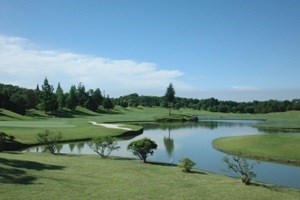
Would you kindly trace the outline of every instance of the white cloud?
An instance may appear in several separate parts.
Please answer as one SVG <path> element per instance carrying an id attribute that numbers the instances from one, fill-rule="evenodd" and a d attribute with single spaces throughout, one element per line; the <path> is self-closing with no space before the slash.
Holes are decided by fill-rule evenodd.
<path id="1" fill-rule="evenodd" d="M 257 87 L 251 86 L 232 86 L 232 90 L 239 92 L 254 92 L 261 91 L 261 89 Z"/>
<path id="2" fill-rule="evenodd" d="M 99 88 L 114 96 L 117 96 L 135 92 L 142 94 L 162 95 L 170 82 L 174 84 L 176 89 L 180 92 L 191 91 L 195 89 L 190 85 L 179 80 L 185 74 L 181 71 L 177 70 L 168 70 L 162 69 L 154 63 L 142 62 L 138 62 L 131 60 L 116 60 L 73 53 L 71 52 L 64 52 L 49 50 L 41 50 L 24 38 L 14 37 L 9 37 L 0 35 L 0 78 L 2 83 L 16 84 L 25 87 L 33 88 L 38 84 L 42 84 L 44 77 L 47 76 L 49 81 L 55 88 L 58 81 L 66 90 L 73 84 L 77 84 L 81 82 L 88 88 Z"/>

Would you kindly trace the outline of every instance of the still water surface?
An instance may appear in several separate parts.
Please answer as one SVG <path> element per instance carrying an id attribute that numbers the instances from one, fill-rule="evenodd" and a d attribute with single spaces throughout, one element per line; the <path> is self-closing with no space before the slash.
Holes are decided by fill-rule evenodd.
<path id="1" fill-rule="evenodd" d="M 155 150 L 154 155 L 148 158 L 149 160 L 173 163 L 177 164 L 182 157 L 187 157 L 193 160 L 196 164 L 195 168 L 202 170 L 233 176 L 235 175 L 227 171 L 226 165 L 222 160 L 225 154 L 216 150 L 212 147 L 212 140 L 219 137 L 240 135 L 259 134 L 267 134 L 251 126 L 259 121 L 241 120 L 221 120 L 219 121 L 200 121 L 196 123 L 168 124 L 141 124 L 144 128 L 144 133 L 131 139 L 117 142 L 121 149 L 112 153 L 112 155 L 126 157 L 134 157 L 131 152 L 126 150 L 128 144 L 132 141 L 146 137 L 150 138 L 156 142 L 158 146 L 157 150 Z M 268 162 L 261 162 L 254 168 L 257 175 L 256 181 L 289 187 L 300 188 L 300 167 L 286 165 Z M 80 143 L 75 143 L 65 144 L 61 146 L 60 153 L 87 154 L 95 154 L 89 146 L 87 142 L 82 142 Z M 30 151 L 41 151 L 42 148 L 36 147 L 38 148 L 31 149 Z"/>

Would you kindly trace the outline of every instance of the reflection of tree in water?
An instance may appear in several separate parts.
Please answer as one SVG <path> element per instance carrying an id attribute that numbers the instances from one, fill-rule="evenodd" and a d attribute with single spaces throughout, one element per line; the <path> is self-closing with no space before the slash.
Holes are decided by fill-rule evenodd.
<path id="1" fill-rule="evenodd" d="M 169 131 L 169 135 L 168 137 L 164 137 L 164 143 L 167 153 L 168 154 L 171 161 L 171 163 L 173 163 L 173 159 L 174 143 L 174 139 L 170 138 L 171 130 L 172 129 L 168 129 Z"/>
<path id="2" fill-rule="evenodd" d="M 71 153 L 73 153 L 74 147 L 75 147 L 75 143 L 69 143 L 69 148 Z"/>
<path id="3" fill-rule="evenodd" d="M 63 147 L 63 144 L 56 144 L 55 147 L 56 148 L 58 155 Z"/>
<path id="4" fill-rule="evenodd" d="M 81 151 L 84 147 L 85 146 L 85 142 L 79 142 L 81 143 L 76 143 L 76 146 L 79 153 L 81 153 Z"/>
<path id="5" fill-rule="evenodd" d="M 211 120 L 201 120 L 203 121 L 193 122 L 184 122 L 164 123 L 134 123 L 137 125 L 144 126 L 142 127 L 146 130 L 155 130 L 159 129 L 166 130 L 170 129 L 174 130 L 179 129 L 184 129 L 199 128 L 199 127 L 208 129 L 212 130 L 216 129 L 220 127 L 230 127 L 243 126 L 247 125 L 247 123 L 233 120 L 229 121 L 230 120 L 209 121 Z"/>
<path id="6" fill-rule="evenodd" d="M 270 128 L 258 127 L 257 130 L 261 133 L 271 133 L 269 134 L 276 133 L 299 133 L 300 131 L 300 129 L 286 128 L 279 128 L 273 127 L 275 128 Z"/>

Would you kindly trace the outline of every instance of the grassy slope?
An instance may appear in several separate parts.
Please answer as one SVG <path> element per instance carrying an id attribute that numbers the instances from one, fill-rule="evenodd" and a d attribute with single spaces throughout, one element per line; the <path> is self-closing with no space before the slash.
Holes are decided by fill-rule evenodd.
<path id="1" fill-rule="evenodd" d="M 219 138 L 213 141 L 214 147 L 222 151 L 231 153 L 236 154 L 241 154 L 247 157 L 252 157 L 257 159 L 272 160 L 282 162 L 291 162 L 300 165 L 300 133 L 274 133 L 272 134 L 254 135 L 229 137 Z"/>
<path id="2" fill-rule="evenodd" d="M 91 199 L 212 199 L 216 200 L 237 199 L 299 199 L 300 194 L 300 190 L 282 188 L 271 186 L 254 185 L 248 186 L 243 185 L 240 180 L 208 173 L 193 173 L 189 174 L 181 172 L 178 167 L 174 167 L 149 164 L 142 164 L 137 160 L 115 159 L 101 159 L 97 156 L 76 156 L 66 155 L 56 156 L 48 154 L 22 153 L 0 153 L 0 187 L 1 199 L 58 199 Z"/>
<path id="3" fill-rule="evenodd" d="M 63 132 L 64 140 L 79 139 L 94 137 L 98 135 L 121 135 L 125 130 L 111 129 L 90 124 L 89 121 L 104 122 L 151 121 L 157 118 L 164 116 L 168 113 L 168 109 L 158 108 L 143 108 L 135 109 L 129 108 L 127 109 L 117 108 L 107 113 L 108 112 L 95 113 L 83 108 L 78 107 L 74 115 L 66 114 L 70 118 L 47 118 L 43 117 L 42 113 L 36 111 L 31 115 L 38 116 L 40 118 L 26 117 L 21 120 L 10 113 L 5 116 L 0 116 L 0 130 L 10 135 L 14 135 L 17 141 L 28 143 L 35 143 L 37 134 L 42 132 L 47 129 Z M 196 111 L 186 109 L 180 112 L 176 111 L 177 114 L 191 115 L 196 114 Z M 129 125 L 127 123 L 126 127 L 136 130 L 140 129 L 141 127 Z"/>

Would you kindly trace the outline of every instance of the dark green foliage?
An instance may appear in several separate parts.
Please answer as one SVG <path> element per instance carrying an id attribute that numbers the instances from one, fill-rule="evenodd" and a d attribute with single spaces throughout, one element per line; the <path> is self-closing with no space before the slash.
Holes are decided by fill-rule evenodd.
<path id="1" fill-rule="evenodd" d="M 89 90 L 87 94 L 88 94 L 88 97 L 85 103 L 85 107 L 93 111 L 97 111 L 98 107 L 102 104 L 103 98 L 101 94 L 101 92 L 99 88 L 98 87 L 95 91 L 91 90 Z"/>
<path id="2" fill-rule="evenodd" d="M 132 142 L 128 144 L 127 149 L 133 153 L 133 154 L 137 156 L 145 163 L 148 156 L 148 154 L 153 155 L 154 151 L 157 147 L 157 144 L 153 141 L 148 138 L 144 138 L 139 140 L 133 141 Z"/>
<path id="3" fill-rule="evenodd" d="M 62 88 L 61 87 L 59 82 L 56 90 L 57 101 L 59 109 L 61 109 L 65 107 L 66 107 L 66 97 L 64 93 Z"/>
<path id="4" fill-rule="evenodd" d="M 128 107 L 128 102 L 124 100 L 121 102 L 121 107 L 125 108 L 124 109 Z"/>
<path id="5" fill-rule="evenodd" d="M 295 110 L 300 110 L 300 99 L 295 99 L 292 101 L 293 107 L 292 109 Z"/>
<path id="6" fill-rule="evenodd" d="M 113 109 L 114 107 L 114 105 L 112 101 L 109 97 L 108 95 L 104 100 L 103 103 L 103 108 L 106 109 Z"/>
<path id="7" fill-rule="evenodd" d="M 86 93 L 85 88 L 85 86 L 81 83 L 79 83 L 77 89 L 76 93 L 78 104 L 79 105 L 83 107 L 84 107 L 86 102 L 88 98 L 88 93 Z"/>
<path id="8" fill-rule="evenodd" d="M 15 137 L 11 135 L 7 135 L 6 133 L 2 132 L 0 132 L 0 152 L 1 152 L 3 151 L 5 147 L 4 147 L 7 142 L 9 142 L 14 141 Z"/>
<path id="9" fill-rule="evenodd" d="M 238 156 L 230 156 L 232 157 L 225 156 L 223 159 L 224 161 L 227 165 L 229 170 L 233 171 L 234 172 L 238 175 L 239 175 L 243 183 L 247 185 L 251 184 L 252 179 L 256 177 L 256 174 L 252 171 L 256 164 L 257 165 L 259 163 L 255 162 L 251 164 L 249 164 L 245 158 L 242 158 Z"/>
<path id="10" fill-rule="evenodd" d="M 62 138 L 62 134 L 59 132 L 57 132 L 49 130 L 45 130 L 45 132 L 43 133 L 39 133 L 37 137 L 38 142 L 44 145 L 45 145 L 45 149 L 49 151 L 51 154 L 55 154 L 56 151 L 58 151 L 58 143 Z"/>
<path id="11" fill-rule="evenodd" d="M 234 113 L 249 113 L 254 114 L 259 113 L 282 112 L 293 110 L 300 110 L 300 101 L 299 99 L 279 101 L 275 100 L 245 102 L 223 101 L 213 98 L 206 99 L 180 98 L 172 95 L 174 91 L 173 85 L 170 84 L 166 92 L 166 95 L 162 97 L 152 96 L 140 96 L 136 93 L 124 96 L 114 99 L 107 98 L 105 103 L 100 90 L 98 87 L 95 91 L 91 90 L 87 92 L 83 84 L 79 83 L 77 90 L 75 86 L 70 87 L 71 95 L 64 93 L 59 83 L 55 93 L 53 93 L 53 87 L 48 82 L 46 77 L 41 92 L 38 85 L 36 89 L 26 89 L 16 86 L 0 84 L 0 108 L 4 108 L 21 114 L 26 114 L 29 109 L 38 108 L 47 112 L 55 113 L 58 108 L 60 109 L 67 107 L 72 110 L 75 110 L 76 106 L 80 105 L 96 112 L 98 108 L 101 104 L 107 109 L 113 109 L 115 104 L 126 108 L 126 101 L 129 106 L 135 108 L 139 106 L 153 107 L 156 106 L 165 107 L 169 108 L 169 112 L 171 112 L 171 108 L 176 108 L 177 111 L 181 108 L 190 108 L 196 110 L 205 110 L 213 112 Z"/>
<path id="12" fill-rule="evenodd" d="M 99 88 L 97 88 L 92 94 L 91 96 L 92 98 L 95 102 L 97 106 L 97 108 L 102 104 L 103 100 L 102 94 Z"/>
<path id="13" fill-rule="evenodd" d="M 26 96 L 23 94 L 19 92 L 12 94 L 10 98 L 10 104 L 15 112 L 19 113 L 20 114 L 24 114 L 22 115 L 26 114 Z"/>
<path id="14" fill-rule="evenodd" d="M 57 98 L 55 94 L 53 93 L 54 89 L 52 85 L 50 85 L 46 77 L 44 80 L 44 84 L 42 85 L 41 98 L 41 109 L 45 111 L 45 112 L 49 112 L 53 113 L 58 110 Z"/>
<path id="15" fill-rule="evenodd" d="M 120 149 L 119 145 L 118 147 L 117 144 L 117 143 L 113 137 L 107 136 L 100 136 L 95 138 L 94 138 L 90 141 L 89 145 L 93 150 L 94 151 L 102 157 L 106 157 L 110 155 L 112 151 Z"/>
<path id="16" fill-rule="evenodd" d="M 35 108 L 37 106 L 39 97 L 35 92 L 36 91 L 28 89 L 17 87 L 19 86 L 6 85 L 0 84 L 0 108 L 5 108 L 20 114 L 26 114 L 26 111 L 31 108 Z"/>
<path id="17" fill-rule="evenodd" d="M 85 103 L 85 107 L 88 109 L 93 111 L 97 111 L 99 105 L 97 105 L 96 101 L 93 99 L 95 98 L 89 97 Z"/>
<path id="18" fill-rule="evenodd" d="M 76 107 L 78 104 L 77 96 L 76 95 L 76 86 L 74 85 L 72 85 L 69 92 L 68 96 L 66 100 L 66 104 L 67 108 L 68 108 L 73 111 L 74 111 Z"/>
<path id="19" fill-rule="evenodd" d="M 172 83 L 170 83 L 166 91 L 165 98 L 165 99 L 168 104 L 169 111 L 169 115 L 171 114 L 171 110 L 175 102 L 175 91 Z"/>
<path id="20" fill-rule="evenodd" d="M 191 172 L 192 167 L 196 164 L 197 163 L 195 163 L 191 160 L 188 158 L 184 158 L 180 160 L 179 166 L 182 170 L 184 172 Z"/>

